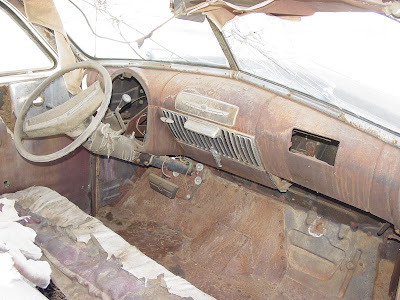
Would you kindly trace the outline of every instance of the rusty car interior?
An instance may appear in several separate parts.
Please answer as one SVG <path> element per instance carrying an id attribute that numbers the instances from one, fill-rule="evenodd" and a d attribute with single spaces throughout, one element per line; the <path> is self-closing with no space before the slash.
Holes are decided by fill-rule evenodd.
<path id="1" fill-rule="evenodd" d="M 397 112 L 395 106 L 380 115 L 393 127 L 333 102 L 321 101 L 318 96 L 244 70 L 254 55 L 245 53 L 243 63 L 235 54 L 232 36 L 240 36 L 237 28 L 244 19 L 248 24 L 257 19 L 296 25 L 309 15 L 338 12 L 375 14 L 390 22 L 400 23 L 400 2 L 375 0 L 335 1 L 293 0 L 253 1 L 198 1 L 184 0 L 164 1 L 173 19 L 208 27 L 223 58 L 207 57 L 214 65 L 160 59 L 154 58 L 99 58 L 78 47 L 78 40 L 69 31 L 76 19 L 64 19 L 62 5 L 69 5 L 74 13 L 90 26 L 93 16 L 83 14 L 84 7 L 94 3 L 104 11 L 116 1 L 80 0 L 1 0 L 0 18 L 7 15 L 52 63 L 51 67 L 22 69 L 16 72 L 0 70 L 0 151 L 1 155 L 0 208 L 0 265 L 10 257 L 11 266 L 37 293 L 31 299 L 152 299 L 400 299 L 400 149 L 398 119 L 390 120 Z M 34 244 L 40 254 L 31 255 L 27 248 L 5 240 L 12 224 L 32 230 Z M 10 283 L 1 276 L 0 293 L 8 299 L 29 299 L 17 295 L 17 279 Z M 167 26 L 163 24 L 136 40 L 135 52 L 143 54 L 146 44 L 157 40 L 157 31 Z M 34 260 L 46 264 L 41 273 L 26 264 Z M 301 84 L 315 84 L 321 77 Z M 104 37 L 96 32 L 99 46 Z M 349 97 L 358 90 L 354 85 Z M 268 67 L 259 63 L 257 70 Z M 301 78 L 296 72 L 285 72 Z M 371 107 L 369 113 L 380 111 Z"/>

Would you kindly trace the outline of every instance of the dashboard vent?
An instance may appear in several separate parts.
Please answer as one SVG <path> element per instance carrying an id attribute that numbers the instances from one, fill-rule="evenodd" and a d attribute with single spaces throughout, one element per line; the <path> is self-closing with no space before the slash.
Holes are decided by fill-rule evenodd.
<path id="1" fill-rule="evenodd" d="M 164 117 L 173 120 L 173 121 L 166 123 L 172 133 L 177 140 L 186 144 L 208 151 L 212 148 L 216 149 L 222 156 L 232 159 L 250 166 L 263 169 L 263 165 L 260 159 L 255 142 L 254 137 L 241 134 L 222 128 L 220 136 L 216 138 L 212 138 L 186 129 L 184 125 L 188 118 L 186 116 L 162 109 L 162 113 Z"/>

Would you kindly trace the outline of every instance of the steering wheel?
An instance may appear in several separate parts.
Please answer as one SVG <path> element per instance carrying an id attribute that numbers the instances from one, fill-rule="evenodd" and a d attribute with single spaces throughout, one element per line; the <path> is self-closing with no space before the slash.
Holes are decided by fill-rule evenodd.
<path id="1" fill-rule="evenodd" d="M 100 124 L 108 108 L 111 99 L 112 85 L 111 77 L 105 68 L 99 64 L 94 62 L 80 62 L 63 68 L 50 76 L 41 83 L 28 97 L 24 103 L 17 118 L 14 131 L 14 140 L 16 148 L 21 155 L 28 160 L 35 162 L 47 162 L 56 160 L 68 154 L 73 151 L 87 140 Z M 33 102 L 49 84 L 57 78 L 69 72 L 81 68 L 97 70 L 103 76 L 104 86 L 104 93 L 98 82 L 81 92 L 62 104 L 50 110 L 28 119 L 24 120 L 27 113 Z M 35 155 L 30 153 L 23 147 L 22 140 L 23 135 L 32 138 L 45 137 L 60 134 L 64 134 L 73 130 L 91 117 L 90 123 L 76 139 L 65 147 L 53 153 L 44 155 Z M 97 114 L 93 117 L 90 116 L 97 110 Z"/>

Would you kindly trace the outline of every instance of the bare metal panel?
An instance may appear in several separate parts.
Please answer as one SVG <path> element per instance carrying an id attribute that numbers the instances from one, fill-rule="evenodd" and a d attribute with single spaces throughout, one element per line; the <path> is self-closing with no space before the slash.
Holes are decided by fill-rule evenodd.
<path id="1" fill-rule="evenodd" d="M 175 102 L 175 108 L 180 111 L 188 113 L 202 118 L 229 126 L 233 126 L 235 122 L 239 109 L 237 106 L 224 102 L 208 97 L 201 95 L 196 94 L 183 91 L 177 95 Z"/>

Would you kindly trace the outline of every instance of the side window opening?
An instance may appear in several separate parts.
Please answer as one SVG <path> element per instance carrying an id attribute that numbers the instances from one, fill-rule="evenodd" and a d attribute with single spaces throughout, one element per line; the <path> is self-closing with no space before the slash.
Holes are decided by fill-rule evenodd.
<path id="1" fill-rule="evenodd" d="M 0 76 L 32 72 L 51 69 L 54 67 L 55 63 L 51 56 L 45 52 L 41 48 L 37 43 L 26 31 L 27 29 L 22 26 L 2 7 L 0 7 L 0 28 L 2 28 L 2 43 L 0 59 Z"/>

